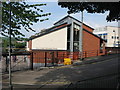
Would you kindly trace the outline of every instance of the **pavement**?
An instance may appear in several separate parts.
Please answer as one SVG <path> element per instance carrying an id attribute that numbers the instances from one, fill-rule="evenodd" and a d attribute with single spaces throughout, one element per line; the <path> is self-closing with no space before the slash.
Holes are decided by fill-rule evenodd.
<path id="1" fill-rule="evenodd" d="M 120 54 L 111 54 L 109 55 L 97 56 L 93 57 L 89 57 L 82 60 L 79 60 L 73 63 L 73 65 L 81 65 L 88 64 L 95 63 L 108 60 L 112 58 L 117 58 L 115 57 L 119 58 Z"/>
<path id="2" fill-rule="evenodd" d="M 97 86 L 95 87 L 101 87 L 98 82 L 103 83 L 102 87 L 106 87 L 106 84 L 104 84 L 107 78 L 108 83 L 109 82 L 111 82 L 107 85 L 111 87 L 116 87 L 117 80 L 118 76 L 118 67 L 116 67 L 118 60 L 118 54 L 116 54 L 112 55 L 100 56 L 95 57 L 87 58 L 82 61 L 79 60 L 73 63 L 73 65 L 59 66 L 55 67 L 51 67 L 43 68 L 43 67 L 32 71 L 28 70 L 29 71 L 21 71 L 12 73 L 12 82 L 14 89 L 12 90 L 29 90 L 37 90 L 45 88 L 51 89 L 50 88 L 57 90 L 61 88 L 63 89 L 68 88 L 77 88 L 82 87 L 82 88 L 86 87 L 90 88 L 89 87 Z M 8 74 L 3 74 L 3 90 L 9 90 L 9 85 Z M 87 80 L 87 85 L 89 86 L 86 86 L 86 82 Z M 95 84 L 96 82 L 96 86 Z"/>

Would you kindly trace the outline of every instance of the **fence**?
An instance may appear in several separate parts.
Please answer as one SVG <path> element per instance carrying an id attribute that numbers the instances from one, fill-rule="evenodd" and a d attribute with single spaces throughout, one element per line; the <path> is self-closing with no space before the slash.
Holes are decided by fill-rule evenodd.
<path id="1" fill-rule="evenodd" d="M 120 47 L 107 47 L 106 50 L 106 54 L 116 54 L 120 53 Z"/>
<path id="2" fill-rule="evenodd" d="M 39 51 L 32 51 L 33 55 L 32 53 L 33 57 L 33 64 L 34 68 L 37 67 L 42 66 L 46 66 L 44 67 L 48 66 L 59 65 L 63 65 L 64 61 L 64 58 L 71 58 L 72 62 L 76 61 L 74 60 L 79 60 L 81 57 L 82 55 L 82 58 L 91 57 L 105 54 L 103 53 L 99 54 L 100 51 L 97 50 L 83 51 L 83 53 L 78 52 L 74 52 L 62 51 L 41 51 L 37 50 Z"/>
<path id="3" fill-rule="evenodd" d="M 32 68 L 31 67 L 30 54 L 25 54 L 19 53 L 21 54 L 12 54 L 11 57 L 11 71 L 25 70 Z M 0 69 L 1 68 L 3 73 L 6 72 L 8 72 L 9 68 L 8 70 L 9 66 L 8 67 L 9 63 L 9 56 L 7 54 L 3 54 L 5 55 L 2 55 L 1 61 L 0 61 L 2 65 L 1 65 Z"/>
<path id="4" fill-rule="evenodd" d="M 64 58 L 71 58 L 72 62 L 76 61 L 74 60 L 79 60 L 81 57 L 82 55 L 82 58 L 91 57 L 95 56 L 104 55 L 104 53 L 100 53 L 100 51 L 98 50 L 83 51 L 83 53 L 77 52 L 60 51 L 43 51 L 37 50 L 39 51 L 35 51 L 27 52 L 27 54 L 22 52 L 23 53 L 20 53 L 12 54 L 11 59 L 12 57 L 11 66 L 12 64 L 11 69 L 13 71 L 24 70 L 28 69 L 32 69 L 34 68 L 44 66 L 42 67 L 52 66 L 59 65 L 63 65 L 64 61 Z M 8 61 L 9 59 L 7 54 L 5 55 L 3 55 L 1 61 L 0 61 L 2 64 L 0 68 L 2 68 L 2 72 L 8 71 L 8 63 L 9 65 Z M 120 49 L 106 49 L 106 54 L 120 53 Z"/>

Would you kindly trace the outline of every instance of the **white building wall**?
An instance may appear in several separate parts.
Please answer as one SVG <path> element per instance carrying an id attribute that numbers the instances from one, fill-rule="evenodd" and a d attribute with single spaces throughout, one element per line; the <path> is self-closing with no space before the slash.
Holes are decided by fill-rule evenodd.
<path id="1" fill-rule="evenodd" d="M 120 37 L 118 34 L 118 28 L 116 27 L 107 27 L 107 31 L 108 35 L 107 40 L 107 47 L 118 47 L 117 43 L 118 45 L 118 41 L 120 41 L 119 39 Z M 115 32 L 113 32 L 114 29 Z M 115 45 L 114 46 L 114 44 L 115 44 Z"/>
<path id="2" fill-rule="evenodd" d="M 28 45 L 28 41 L 27 40 L 26 46 L 26 50 L 29 51 Z"/>
<path id="3" fill-rule="evenodd" d="M 57 31 L 55 31 L 53 32 L 42 36 L 34 39 L 32 41 L 32 49 L 39 49 L 54 50 L 67 50 L 67 27 L 61 29 Z"/>
<path id="4" fill-rule="evenodd" d="M 105 26 L 107 27 L 103 27 L 95 29 L 95 31 L 93 33 L 97 35 L 102 34 L 101 38 L 105 39 L 103 37 L 103 36 L 106 32 L 108 34 L 105 36 L 107 40 L 106 47 L 118 47 L 118 40 L 120 43 L 120 28 L 112 26 Z M 114 29 L 115 32 L 113 32 Z"/>

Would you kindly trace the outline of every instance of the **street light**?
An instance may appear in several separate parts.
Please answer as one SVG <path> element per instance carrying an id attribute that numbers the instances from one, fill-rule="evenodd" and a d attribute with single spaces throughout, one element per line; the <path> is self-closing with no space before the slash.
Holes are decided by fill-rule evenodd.
<path id="1" fill-rule="evenodd" d="M 114 34 L 114 46 L 115 48 L 116 38 L 116 34 L 115 30 L 113 30 Z"/>
<path id="2" fill-rule="evenodd" d="M 2 2 L 0 0 L 0 34 L 2 30 Z M 1 72 L 2 74 L 2 69 L 0 69 L 0 90 L 2 89 L 2 75 Z M 1 56 L 2 53 L 2 45 L 1 47 L 2 43 L 2 40 L 0 38 L 0 61 L 1 59 L 2 54 Z M 2 66 L 2 62 L 0 62 L 1 67 Z"/>
<path id="3" fill-rule="evenodd" d="M 79 39 L 79 47 L 80 57 L 81 61 L 83 59 L 82 54 L 83 56 L 83 10 L 81 13 L 81 30 L 79 32 L 79 36 L 80 34 Z"/>
<path id="4" fill-rule="evenodd" d="M 12 33 L 11 28 L 11 6 L 12 8 L 11 4 L 11 0 L 9 3 L 9 84 L 10 90 L 12 90 L 12 85 L 11 72 L 11 31 Z"/>

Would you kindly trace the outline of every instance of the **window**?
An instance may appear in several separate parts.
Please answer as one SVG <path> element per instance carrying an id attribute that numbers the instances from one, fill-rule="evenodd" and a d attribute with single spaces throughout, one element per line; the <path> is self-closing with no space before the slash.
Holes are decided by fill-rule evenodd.
<path id="1" fill-rule="evenodd" d="M 68 40 L 67 45 L 67 49 L 69 52 L 70 48 L 70 42 Z"/>
<path id="2" fill-rule="evenodd" d="M 112 31 L 115 32 L 115 30 Z"/>
<path id="3" fill-rule="evenodd" d="M 68 26 L 67 33 L 67 50 L 70 50 L 70 36 L 71 26 Z"/>
<path id="4" fill-rule="evenodd" d="M 103 53 L 103 43 L 100 43 L 100 53 Z"/>
<path id="5" fill-rule="evenodd" d="M 119 39 L 119 37 L 116 38 Z"/>
<path id="6" fill-rule="evenodd" d="M 74 30 L 73 28 L 74 32 L 74 33 L 73 37 L 74 35 L 73 42 L 73 51 L 79 51 L 79 37 L 80 29 L 80 25 L 79 25 L 75 23 L 74 24 Z"/>
<path id="7" fill-rule="evenodd" d="M 80 26 L 76 24 L 74 24 L 74 28 L 78 30 L 80 30 Z"/>
<path id="8" fill-rule="evenodd" d="M 75 51 L 79 51 L 79 42 L 74 42 L 73 45 L 73 50 Z"/>
<path id="9" fill-rule="evenodd" d="M 114 38 L 112 35 L 112 40 Z"/>
<path id="10" fill-rule="evenodd" d="M 67 33 L 67 41 L 70 41 L 70 32 L 71 28 L 72 27 L 68 26 Z"/>
<path id="11" fill-rule="evenodd" d="M 79 36 L 80 26 L 74 23 L 74 41 L 79 41 Z"/>
<path id="12" fill-rule="evenodd" d="M 105 39 L 105 35 L 103 35 L 104 40 Z"/>
<path id="13" fill-rule="evenodd" d="M 79 41 L 79 30 L 74 29 L 74 41 Z"/>
<path id="14" fill-rule="evenodd" d="M 100 38 L 101 37 L 102 39 L 102 34 L 98 34 Z"/>
<path id="15" fill-rule="evenodd" d="M 117 41 L 118 45 L 120 42 L 120 41 Z"/>

